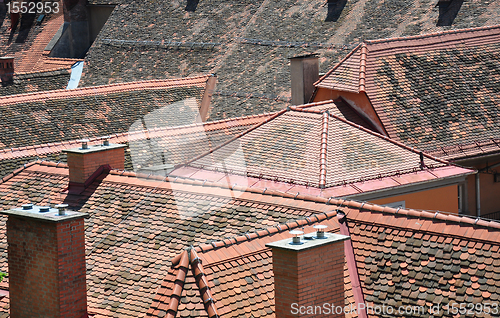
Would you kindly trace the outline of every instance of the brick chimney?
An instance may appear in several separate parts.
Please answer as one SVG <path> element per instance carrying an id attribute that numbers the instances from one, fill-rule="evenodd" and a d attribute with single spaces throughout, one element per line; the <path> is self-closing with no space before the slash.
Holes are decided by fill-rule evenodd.
<path id="1" fill-rule="evenodd" d="M 337 315 L 336 310 L 345 307 L 344 284 L 344 266 L 345 262 L 344 243 L 350 237 L 338 234 L 324 233 L 322 238 L 309 234 L 304 237 L 313 237 L 313 239 L 305 239 L 298 236 L 293 239 L 300 239 L 300 243 L 294 243 L 291 238 L 267 244 L 265 245 L 272 248 L 275 295 L 275 318 L 320 317 L 346 317 L 342 309 Z"/>
<path id="2" fill-rule="evenodd" d="M 0 212 L 0 214 L 7 215 L 8 270 L 9 276 L 10 317 L 17 318 L 39 317 L 54 318 L 81 318 L 87 315 L 84 219 L 88 214 L 64 210 L 66 205 L 61 205 L 58 210 L 47 207 L 39 207 L 28 204 L 20 208 Z"/>
<path id="3" fill-rule="evenodd" d="M 127 146 L 123 144 L 110 144 L 105 138 L 103 143 L 99 145 L 89 146 L 88 144 L 88 140 L 81 140 L 82 146 L 79 148 L 67 149 L 63 151 L 67 153 L 67 161 L 69 168 L 69 173 L 70 191 L 72 187 L 86 187 L 96 179 L 105 170 L 116 169 L 123 170 L 125 158 L 124 155 L 124 148 Z"/>
<path id="4" fill-rule="evenodd" d="M 299 56 L 290 58 L 291 64 L 291 85 L 292 105 L 298 105 L 308 103 L 315 89 L 314 84 L 319 78 L 319 59 L 317 54 L 309 54 L 307 55 Z"/>
<path id="5" fill-rule="evenodd" d="M 2 83 L 3 86 L 10 84 L 13 82 L 14 69 L 14 57 L 0 57 L 0 79 Z"/>

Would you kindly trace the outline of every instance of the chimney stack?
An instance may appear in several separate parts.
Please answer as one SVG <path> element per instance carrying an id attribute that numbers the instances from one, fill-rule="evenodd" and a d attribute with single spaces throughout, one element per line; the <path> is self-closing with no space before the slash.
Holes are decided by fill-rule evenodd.
<path id="1" fill-rule="evenodd" d="M 7 223 L 8 262 L 10 305 L 10 317 L 17 318 L 45 317 L 50 318 L 81 318 L 87 316 L 86 277 L 84 219 L 88 214 L 70 211 L 64 211 L 64 215 L 60 215 L 59 210 L 48 207 L 40 207 L 27 204 L 23 207 L 1 212 L 0 213 L 8 216 Z M 65 209 L 63 204 L 59 209 Z"/>
<path id="2" fill-rule="evenodd" d="M 319 78 L 319 59 L 317 54 L 309 54 L 307 55 L 299 56 L 290 58 L 291 64 L 291 85 L 292 105 L 298 105 L 308 103 L 315 89 L 314 84 Z"/>
<path id="3" fill-rule="evenodd" d="M 310 234 L 299 238 L 292 238 L 266 244 L 266 247 L 272 247 L 275 294 L 275 318 L 316 317 L 345 317 L 344 308 L 345 304 L 344 287 L 344 266 L 345 262 L 344 243 L 350 237 L 338 234 L 325 233 L 321 227 L 320 232 L 314 236 Z M 312 315 L 310 310 L 314 311 Z"/>
<path id="4" fill-rule="evenodd" d="M 3 86 L 10 84 L 13 82 L 14 69 L 14 57 L 0 57 L 0 78 Z"/>
<path id="5" fill-rule="evenodd" d="M 69 173 L 70 191 L 72 187 L 86 187 L 91 183 L 105 170 L 116 169 L 123 170 L 125 161 L 124 152 L 125 144 L 110 144 L 108 139 L 104 139 L 100 145 L 88 145 L 89 141 L 85 139 L 81 140 L 82 146 L 77 148 L 63 150 L 67 153 L 67 161 L 69 168 Z"/>

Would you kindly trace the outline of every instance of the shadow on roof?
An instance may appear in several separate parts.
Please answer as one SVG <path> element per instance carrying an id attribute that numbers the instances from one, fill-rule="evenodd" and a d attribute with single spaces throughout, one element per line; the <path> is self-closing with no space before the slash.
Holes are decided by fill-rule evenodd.
<path id="1" fill-rule="evenodd" d="M 20 20 L 19 33 L 15 42 L 18 43 L 25 43 L 27 39 L 32 26 L 34 22 L 36 17 L 36 13 L 27 13 L 23 14 Z"/>
<path id="2" fill-rule="evenodd" d="M 0 26 L 4 24 L 3 23 L 5 19 L 7 11 L 7 9 L 5 3 L 1 2 L 3 3 L 0 3 Z"/>
<path id="3" fill-rule="evenodd" d="M 187 5 L 186 3 L 185 11 L 194 12 L 196 11 L 197 6 L 199 2 L 199 0 L 187 0 Z"/>
<path id="4" fill-rule="evenodd" d="M 325 20 L 325 22 L 337 22 L 347 2 L 347 0 L 328 0 L 328 11 L 327 16 Z"/>
<path id="5" fill-rule="evenodd" d="M 464 1 L 465 0 L 452 0 L 444 1 L 440 0 L 438 3 L 439 9 L 439 18 L 438 16 L 437 26 L 451 26 L 459 11 Z"/>

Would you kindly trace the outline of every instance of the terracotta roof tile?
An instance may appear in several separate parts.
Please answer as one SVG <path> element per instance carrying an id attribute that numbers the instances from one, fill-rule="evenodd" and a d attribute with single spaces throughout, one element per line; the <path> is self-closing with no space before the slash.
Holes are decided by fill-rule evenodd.
<path id="1" fill-rule="evenodd" d="M 10 18 L 8 14 L 0 26 L 0 54 L 4 56 L 7 55 L 15 57 L 15 73 L 36 72 L 44 72 L 51 71 L 62 68 L 68 69 L 77 61 L 81 61 L 81 59 L 67 59 L 51 58 L 47 56 L 45 49 L 47 45 L 62 25 L 63 23 L 63 14 L 50 14 L 45 14 L 45 18 L 40 25 L 36 25 L 32 22 L 31 24 L 26 24 L 20 23 L 13 34 L 8 29 L 10 26 Z"/>
<path id="2" fill-rule="evenodd" d="M 10 85 L 0 87 L 0 96 L 24 94 L 33 92 L 55 90 L 65 88 L 70 78 L 70 69 L 66 68 L 60 68 L 48 71 L 44 71 L 24 73 L 18 73 L 14 74 L 13 83 Z"/>
<path id="3" fill-rule="evenodd" d="M 498 72 L 498 42 L 500 38 L 500 27 L 496 26 L 460 30 L 403 38 L 386 39 L 365 42 L 368 51 L 366 66 L 366 93 L 390 137 L 411 146 L 428 152 L 436 156 L 454 160 L 488 153 L 499 149 L 497 130 L 496 109 L 497 100 L 494 87 L 500 78 Z M 361 47 L 357 47 L 345 61 L 334 68 L 317 83 L 318 87 L 342 90 L 347 90 L 339 86 L 346 80 L 341 74 L 360 72 Z"/>
<path id="4" fill-rule="evenodd" d="M 240 185 L 289 193 L 302 199 L 304 195 L 321 196 L 345 196 L 408 184 L 431 181 L 460 173 L 468 173 L 462 168 L 451 166 L 446 162 L 423 154 L 426 169 L 422 169 L 419 152 L 344 119 L 337 105 L 344 102 L 336 102 L 325 102 L 297 107 L 290 107 L 288 111 L 279 112 L 267 120 L 205 153 L 173 171 L 171 175 Z M 329 110 L 333 111 L 328 115 Z"/>
<path id="5" fill-rule="evenodd" d="M 341 205 L 348 216 L 348 222 L 361 284 L 367 305 L 389 305 L 395 307 L 407 305 L 414 305 L 426 306 L 441 303 L 445 297 L 451 301 L 460 302 L 465 301 L 464 294 L 475 295 L 474 303 L 486 301 L 498 293 L 495 280 L 479 279 L 476 268 L 482 271 L 481 275 L 493 276 L 495 272 L 494 254 L 498 249 L 498 241 L 494 241 L 499 229 L 485 228 L 476 228 L 472 225 L 463 223 L 464 217 L 448 218 L 445 224 L 436 219 L 434 213 L 400 210 L 400 216 L 395 215 L 396 209 L 388 209 L 384 213 L 377 212 L 383 208 L 365 204 L 362 213 L 358 209 L 362 204 L 351 201 L 333 200 L 332 209 Z M 242 236 L 232 246 L 222 245 L 215 247 L 197 247 L 198 255 L 205 260 L 204 267 L 217 308 L 221 314 L 238 317 L 245 314 L 249 306 L 254 314 L 258 309 L 267 308 L 266 318 L 274 316 L 273 277 L 271 264 L 272 256 L 265 244 L 274 241 L 289 237 L 288 233 L 284 233 L 254 237 Z M 346 304 L 355 303 L 348 269 L 344 266 L 345 280 L 344 292 Z M 410 223 L 416 220 L 401 216 L 411 214 L 420 222 L 428 222 L 438 225 L 434 230 L 413 227 Z M 337 231 L 336 212 L 327 213 L 328 220 L 321 223 L 328 224 L 331 231 Z M 157 317 L 155 309 L 162 302 L 157 300 L 148 312 L 147 317 Z M 161 294 L 156 295 L 156 299 L 169 299 L 171 291 L 163 289 Z M 188 297 L 187 302 L 195 306 L 199 299 Z M 472 240 L 477 249 L 465 248 Z M 447 317 L 444 308 L 436 317 Z M 444 235 L 440 232 L 446 227 L 451 232 Z M 171 275 L 165 278 L 163 285 L 169 284 Z M 265 285 L 267 292 L 263 293 L 258 290 Z M 292 228 L 298 225 L 293 221 L 287 227 Z M 399 218 L 406 221 L 402 224 L 394 221 Z M 267 266 L 262 268 L 263 260 L 267 260 Z M 490 258 L 480 257 L 486 252 Z M 368 317 L 379 317 L 370 312 Z M 258 284 L 250 283 L 258 278 Z M 195 316 L 205 316 L 205 312 Z M 374 220 L 373 213 L 378 216 Z M 482 238 L 474 238 L 480 234 Z"/>
<path id="6" fill-rule="evenodd" d="M 169 182 L 159 182 L 155 179 L 138 179 L 133 172 L 123 176 L 121 171 L 113 171 L 105 178 L 94 183 L 81 195 L 73 195 L 62 192 L 67 186 L 68 169 L 65 164 L 37 162 L 17 171 L 0 184 L 0 194 L 2 198 L 2 209 L 7 209 L 28 202 L 44 205 L 66 202 L 74 209 L 91 213 L 91 218 L 86 223 L 89 309 L 92 314 L 99 314 L 105 317 L 117 317 L 127 311 L 133 316 L 146 312 L 171 263 L 171 258 L 191 244 L 201 244 L 226 237 L 226 243 L 219 246 L 235 245 L 236 240 L 227 238 L 246 232 L 263 229 L 267 227 L 305 217 L 329 207 L 321 203 L 308 202 L 306 210 L 300 200 L 280 198 L 279 205 L 271 203 L 273 196 L 259 194 L 254 191 L 242 193 L 234 198 L 214 184 L 196 185 L 202 183 L 179 179 L 173 188 Z M 0 257 L 0 268 L 6 265 L 6 250 L 2 249 Z M 124 304 L 118 307 L 112 300 L 118 297 Z M 0 235 L 0 245 L 5 245 L 5 236 Z M 6 218 L 1 218 L 0 223 L 4 224 Z M 0 227 L 0 232 L 4 231 L 5 227 Z M 186 280 L 187 285 L 194 283 Z M 281 231 L 288 231 L 285 226 Z"/>

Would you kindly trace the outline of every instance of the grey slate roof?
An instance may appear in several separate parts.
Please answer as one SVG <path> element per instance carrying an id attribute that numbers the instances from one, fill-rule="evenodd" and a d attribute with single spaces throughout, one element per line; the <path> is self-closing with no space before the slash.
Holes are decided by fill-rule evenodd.
<path id="1" fill-rule="evenodd" d="M 65 69 L 43 72 L 37 72 L 21 74 L 14 74 L 14 81 L 12 85 L 0 86 L 0 96 L 14 95 L 40 91 L 46 91 L 60 89 L 64 89 L 68 83 L 70 76 L 69 70 Z"/>
<path id="2" fill-rule="evenodd" d="M 413 37 L 388 39 L 364 42 L 348 58 L 333 69 L 317 83 L 317 87 L 352 92 L 366 92 L 372 106 L 390 138 L 448 160 L 456 160 L 498 151 L 500 137 L 499 133 L 500 125 L 499 115 L 500 95 L 500 25 L 487 27 L 459 30 Z M 366 66 L 366 71 L 361 72 L 360 67 L 362 59 Z M 365 78 L 359 78 L 362 73 L 366 73 Z M 366 50 L 367 54 L 361 54 L 362 49 Z"/>
<path id="3" fill-rule="evenodd" d="M 435 1 L 356 0 L 348 1 L 337 22 L 325 22 L 327 11 L 326 1 L 270 0 L 245 0 L 239 1 L 205 0 L 198 3 L 195 13 L 185 11 L 186 1 L 160 2 L 156 1 L 140 2 L 121 0 L 88 53 L 81 85 L 87 86 L 133 80 L 192 75 L 208 72 L 217 73 L 219 79 L 217 90 L 233 92 L 242 91 L 288 97 L 290 84 L 288 57 L 305 53 L 317 52 L 321 54 L 321 71 L 326 71 L 332 67 L 359 42 L 363 40 L 428 33 L 451 29 L 499 24 L 499 0 L 486 1 L 464 1 L 452 25 L 448 26 L 436 26 L 439 14 Z M 216 102 L 210 119 L 219 119 L 229 113 L 233 116 L 273 110 L 257 108 L 244 104 L 235 109 L 233 104 L 224 99 Z M 102 4 L 110 1 L 93 0 L 92 4 Z"/>
<path id="4" fill-rule="evenodd" d="M 159 81 L 148 81 L 70 90 L 58 90 L 49 92 L 9 96 L 0 100 L 0 149 L 7 148 L 44 144 L 83 138 L 87 138 L 139 130 L 184 125 L 195 122 L 198 115 L 198 109 L 204 93 L 207 80 L 210 76 L 206 75 L 197 77 Z"/>

